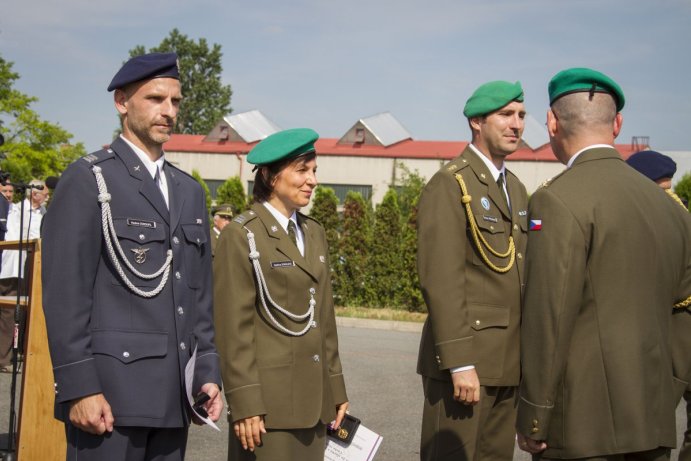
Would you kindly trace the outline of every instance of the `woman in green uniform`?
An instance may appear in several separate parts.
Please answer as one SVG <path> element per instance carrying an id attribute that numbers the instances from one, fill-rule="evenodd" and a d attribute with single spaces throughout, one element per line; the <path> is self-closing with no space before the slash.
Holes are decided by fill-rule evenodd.
<path id="1" fill-rule="evenodd" d="M 323 460 L 327 425 L 339 426 L 349 406 L 339 357 L 326 237 L 322 225 L 297 211 L 308 204 L 316 184 L 316 155 L 314 145 L 319 135 L 311 129 L 293 129 L 275 133 L 262 141 L 248 154 L 247 161 L 255 165 L 254 202 L 249 210 L 235 217 L 225 229 L 219 240 L 214 261 L 214 280 L 216 344 L 220 354 L 230 424 L 228 460 Z"/>

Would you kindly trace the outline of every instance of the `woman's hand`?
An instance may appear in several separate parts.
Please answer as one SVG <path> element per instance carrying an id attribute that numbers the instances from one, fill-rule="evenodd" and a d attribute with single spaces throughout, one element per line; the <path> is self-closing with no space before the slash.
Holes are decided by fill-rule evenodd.
<path id="1" fill-rule="evenodd" d="M 346 414 L 349 407 L 349 402 L 345 402 L 340 404 L 336 406 L 337 412 L 336 418 L 332 424 L 330 425 L 335 429 L 339 428 Z"/>
<path id="2" fill-rule="evenodd" d="M 254 448 L 261 445 L 261 435 L 266 433 L 263 416 L 254 416 L 243 419 L 234 422 L 233 427 L 236 436 L 245 450 L 254 451 Z"/>

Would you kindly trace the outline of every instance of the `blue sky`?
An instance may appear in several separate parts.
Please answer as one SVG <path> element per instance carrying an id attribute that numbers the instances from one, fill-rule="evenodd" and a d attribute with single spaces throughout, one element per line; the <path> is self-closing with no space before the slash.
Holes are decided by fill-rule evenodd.
<path id="1" fill-rule="evenodd" d="M 235 112 L 259 109 L 283 128 L 311 126 L 324 137 L 340 137 L 357 119 L 388 110 L 419 140 L 468 140 L 469 131 L 460 111 L 474 88 L 491 79 L 518 80 L 524 85 L 527 111 L 542 123 L 548 104 L 546 87 L 550 78 L 563 68 L 584 66 L 601 70 L 616 80 L 625 91 L 624 128 L 617 142 L 630 143 L 632 136 L 650 136 L 652 147 L 661 150 L 691 150 L 691 4 L 691 0 L 646 2 L 625 0 L 528 0 L 524 1 L 410 0 L 251 0 L 164 0 L 103 2 L 91 0 L 3 1 L 0 18 L 0 53 L 21 76 L 16 88 L 40 99 L 33 107 L 46 119 L 61 124 L 91 151 L 110 141 L 117 122 L 111 94 L 104 90 L 132 47 L 139 44 L 149 47 L 157 45 L 174 27 L 195 40 L 202 37 L 223 47 L 223 82 L 233 87 L 232 107 Z"/>

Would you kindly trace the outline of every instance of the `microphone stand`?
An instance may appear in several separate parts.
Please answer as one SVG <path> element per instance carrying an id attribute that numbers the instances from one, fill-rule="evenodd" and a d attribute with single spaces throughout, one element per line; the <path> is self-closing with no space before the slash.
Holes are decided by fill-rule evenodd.
<path id="1" fill-rule="evenodd" d="M 23 256 L 24 222 L 25 202 L 27 190 L 36 189 L 41 190 L 44 186 L 21 183 L 11 183 L 14 187 L 15 192 L 20 194 L 21 199 L 20 204 L 20 218 L 18 256 L 17 288 L 16 301 L 14 315 L 14 333 L 12 351 L 12 364 L 13 368 L 11 386 L 10 414 L 8 432 L 7 452 L 2 459 L 5 461 L 16 461 L 17 457 L 14 445 L 14 441 L 16 430 L 16 395 L 18 368 L 19 342 L 19 329 L 21 306 L 21 299 L 23 291 Z M 29 225 L 32 219 L 29 218 Z"/>

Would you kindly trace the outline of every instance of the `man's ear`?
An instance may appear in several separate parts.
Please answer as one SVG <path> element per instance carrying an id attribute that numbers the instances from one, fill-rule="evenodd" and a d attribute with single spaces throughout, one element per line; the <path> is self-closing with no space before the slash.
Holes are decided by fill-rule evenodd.
<path id="1" fill-rule="evenodd" d="M 623 118 L 622 113 L 618 112 L 615 117 L 613 127 L 613 135 L 615 139 L 619 134 L 622 128 L 623 124 Z"/>
<path id="2" fill-rule="evenodd" d="M 114 93 L 114 100 L 115 106 L 118 111 L 121 115 L 127 115 L 127 106 L 128 98 L 126 92 L 121 89 L 116 89 Z"/>
<path id="3" fill-rule="evenodd" d="M 547 112 L 547 120 L 546 124 L 548 133 L 551 139 L 556 135 L 558 129 L 557 124 L 558 120 L 555 114 L 551 108 Z"/>

